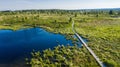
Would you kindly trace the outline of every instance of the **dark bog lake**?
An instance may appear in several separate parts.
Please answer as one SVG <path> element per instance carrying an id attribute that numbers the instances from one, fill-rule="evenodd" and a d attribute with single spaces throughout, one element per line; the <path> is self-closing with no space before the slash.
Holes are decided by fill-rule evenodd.
<path id="1" fill-rule="evenodd" d="M 66 44 L 72 45 L 72 41 L 70 40 L 66 40 L 65 36 L 64 36 L 60 34 L 56 34 L 48 32 L 43 29 L 39 28 L 30 28 L 28 29 L 24 29 L 15 31 L 9 30 L 0 30 L 0 67 L 24 67 L 25 61 L 24 59 L 29 56 L 30 56 L 30 53 L 33 49 L 41 51 L 48 48 L 52 48 L 58 45 L 58 44 L 63 45 L 61 44 L 68 45 Z"/>
<path id="2" fill-rule="evenodd" d="M 8 30 L 0 30 L 0 66 L 1 67 L 1 65 L 4 66 L 11 65 L 11 66 L 12 67 L 12 65 L 21 65 L 19 64 L 24 61 L 21 61 L 25 59 L 24 58 L 28 56 L 33 49 L 37 50 L 41 50 L 39 51 L 49 48 L 53 48 L 53 47 L 58 45 L 58 44 L 62 45 L 61 44 L 67 45 L 68 44 L 72 45 L 72 44 L 71 40 L 67 40 L 64 38 L 66 37 L 60 34 L 56 34 L 48 32 L 40 28 L 30 28 L 28 29 L 20 30 L 16 31 Z"/>

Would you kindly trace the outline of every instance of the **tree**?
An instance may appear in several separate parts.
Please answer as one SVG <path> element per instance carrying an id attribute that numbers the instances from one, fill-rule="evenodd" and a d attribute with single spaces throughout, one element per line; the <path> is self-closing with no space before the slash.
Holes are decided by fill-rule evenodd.
<path id="1" fill-rule="evenodd" d="M 57 23 L 57 20 L 53 21 L 56 23 Z"/>
<path id="2" fill-rule="evenodd" d="M 96 16 L 97 17 L 99 17 L 98 13 Z"/>
<path id="3" fill-rule="evenodd" d="M 77 17 L 77 13 L 75 13 L 75 17 Z"/>
<path id="4" fill-rule="evenodd" d="M 113 11 L 111 9 L 109 12 L 109 15 L 113 15 Z"/>
<path id="5" fill-rule="evenodd" d="M 120 15 L 120 11 L 119 10 L 118 15 Z"/>
<path id="6" fill-rule="evenodd" d="M 70 17 L 69 22 L 72 22 L 73 18 L 72 20 L 72 17 Z"/>

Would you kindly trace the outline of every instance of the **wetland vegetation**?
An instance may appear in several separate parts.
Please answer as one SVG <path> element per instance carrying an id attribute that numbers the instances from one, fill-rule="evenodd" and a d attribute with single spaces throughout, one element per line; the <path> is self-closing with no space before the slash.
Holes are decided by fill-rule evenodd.
<path id="1" fill-rule="evenodd" d="M 1 11 L 0 14 L 0 29 L 9 29 L 16 30 L 26 28 L 36 27 L 40 27 L 54 33 L 58 33 L 66 35 L 66 39 L 77 40 L 72 37 L 74 34 L 72 30 L 72 20 L 74 20 L 75 24 L 75 28 L 78 33 L 85 38 L 87 38 L 89 42 L 87 43 L 88 45 L 102 61 L 108 67 L 119 67 L 120 65 L 120 22 L 120 9 L 97 9 L 79 10 L 58 10 L 52 9 L 54 10 L 27 10 L 9 11 Z M 32 54 L 32 58 L 30 59 L 25 59 L 27 60 L 27 64 L 29 64 L 33 67 L 51 66 L 52 67 L 60 66 L 73 67 L 79 66 L 83 67 L 87 66 L 92 67 L 99 67 L 99 66 L 94 59 L 85 48 L 85 47 L 80 48 L 75 46 L 60 46 L 58 45 L 52 50 L 48 48 L 49 49 L 44 50 L 41 52 L 35 52 L 35 51 L 30 54 Z"/>

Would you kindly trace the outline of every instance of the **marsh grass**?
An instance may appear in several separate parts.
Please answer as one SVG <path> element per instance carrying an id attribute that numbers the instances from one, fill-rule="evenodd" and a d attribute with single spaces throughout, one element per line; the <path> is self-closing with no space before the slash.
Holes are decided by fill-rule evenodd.
<path id="1" fill-rule="evenodd" d="M 100 14 L 97 17 L 96 14 L 79 14 L 79 12 L 75 18 L 74 15 L 74 13 L 68 14 L 70 13 L 64 14 L 57 14 L 53 13 L 53 14 L 40 13 L 34 14 L 19 13 L 21 14 L 7 15 L 1 15 L 0 18 L 0 29 L 10 29 L 17 30 L 23 28 L 37 27 L 41 27 L 47 30 L 48 31 L 55 33 L 58 33 L 66 35 L 66 38 L 73 40 L 75 40 L 69 35 L 73 35 L 75 33 L 73 33 L 71 24 L 70 19 L 72 17 L 74 17 L 75 25 L 75 28 L 78 33 L 89 40 L 88 45 L 103 62 L 108 66 L 112 65 L 114 67 L 119 67 L 120 65 L 120 49 L 120 19 L 118 18 L 114 18 L 107 14 L 106 13 Z M 56 54 L 61 57 L 62 58 L 55 58 L 60 62 L 54 63 L 53 61 L 54 57 L 52 57 L 52 62 L 51 59 L 48 57 L 49 58 L 42 57 L 47 54 L 43 52 L 42 56 L 36 56 L 38 57 L 37 59 L 34 55 L 31 59 L 30 63 L 33 67 L 36 66 L 36 67 L 40 65 L 44 66 L 49 65 L 54 66 L 58 65 L 59 66 L 63 64 L 67 65 L 80 66 L 84 66 L 82 67 L 89 66 L 94 67 L 98 66 L 94 59 L 93 58 L 84 47 L 82 48 L 77 48 L 77 49 L 71 46 L 67 47 L 63 46 L 67 49 L 62 48 L 60 49 L 56 49 L 61 47 L 57 46 L 55 50 L 51 50 L 45 49 L 48 51 L 48 56 L 50 56 L 49 53 L 53 52 L 52 56 L 55 56 Z M 76 55 L 69 55 L 70 53 L 67 56 L 73 58 L 70 63 L 67 57 L 63 63 L 64 51 L 70 50 L 68 49 L 74 49 L 69 51 L 73 53 Z M 11 26 L 6 26 L 3 24 L 8 24 Z M 58 52 L 59 53 L 54 54 L 56 53 L 54 52 Z M 37 53 L 36 51 L 35 53 Z M 75 53 L 76 52 L 78 53 Z M 48 60 L 45 60 L 46 59 Z"/>

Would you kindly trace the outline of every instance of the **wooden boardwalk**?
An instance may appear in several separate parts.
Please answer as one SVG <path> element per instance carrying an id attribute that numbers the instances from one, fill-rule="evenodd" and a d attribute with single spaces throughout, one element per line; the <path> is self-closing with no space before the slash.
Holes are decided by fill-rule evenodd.
<path id="1" fill-rule="evenodd" d="M 72 27 L 73 31 L 75 34 L 75 35 L 79 40 L 85 47 L 95 59 L 101 67 L 105 67 L 104 66 L 103 64 L 100 60 L 92 50 L 89 46 L 88 48 L 88 46 L 81 37 L 82 36 L 78 36 L 80 35 L 75 31 L 74 26 L 74 22 L 73 20 Z"/>

